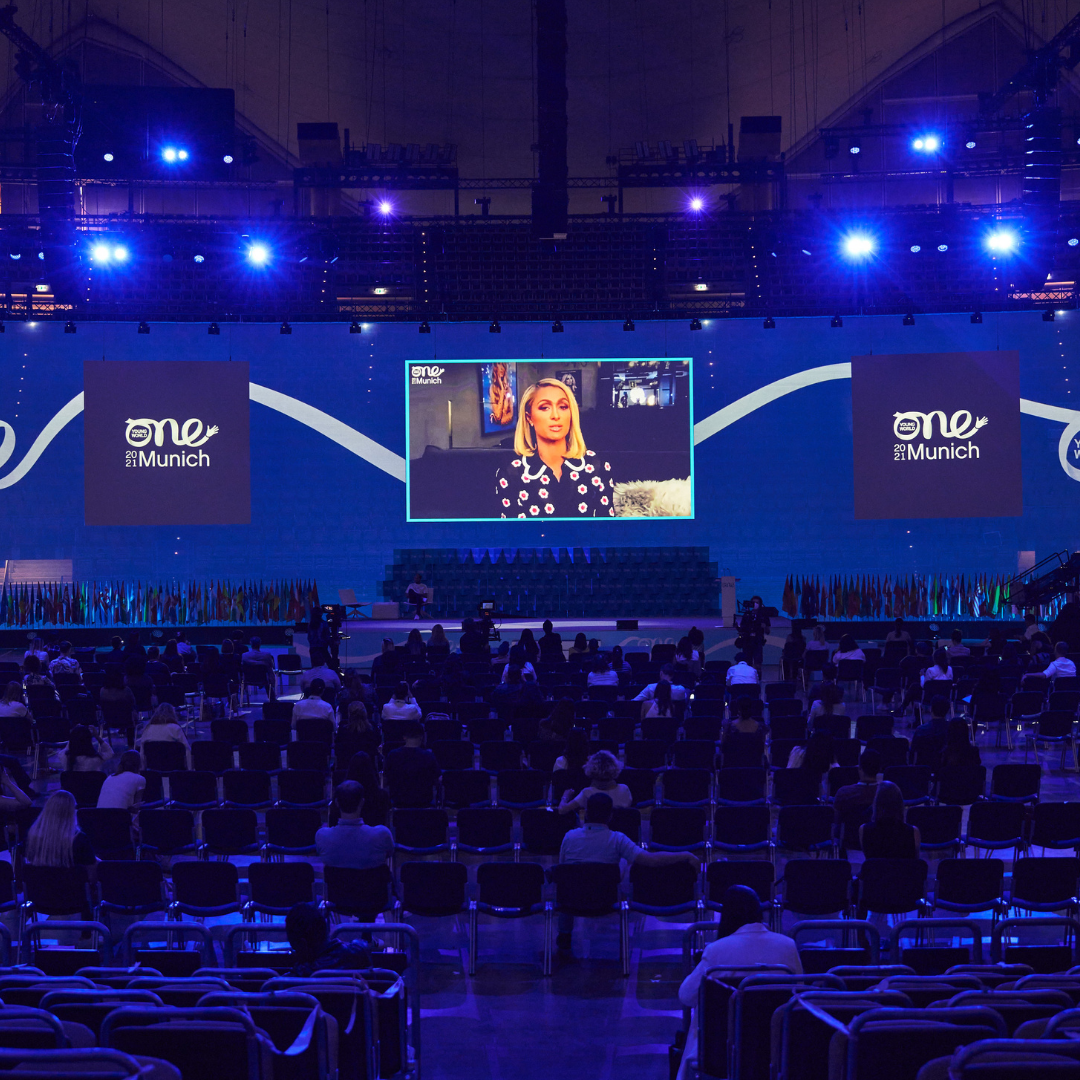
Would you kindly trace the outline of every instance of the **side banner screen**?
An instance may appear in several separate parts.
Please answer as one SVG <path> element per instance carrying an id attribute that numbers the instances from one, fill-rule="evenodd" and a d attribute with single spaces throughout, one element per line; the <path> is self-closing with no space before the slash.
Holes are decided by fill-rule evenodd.
<path id="1" fill-rule="evenodd" d="M 852 418 L 854 465 L 854 515 L 856 519 L 939 518 L 1019 516 L 1023 513 L 1019 373 L 1019 357 L 1016 351 L 854 356 L 852 360 Z"/>
<path id="2" fill-rule="evenodd" d="M 409 520 L 534 520 L 693 517 L 691 363 L 681 359 L 462 361 L 407 365 L 408 501 Z"/>
<path id="3" fill-rule="evenodd" d="M 86 361 L 83 366 L 84 398 L 85 520 L 87 525 L 249 524 L 251 519 L 249 413 L 249 366 L 246 362 L 154 361 Z"/>

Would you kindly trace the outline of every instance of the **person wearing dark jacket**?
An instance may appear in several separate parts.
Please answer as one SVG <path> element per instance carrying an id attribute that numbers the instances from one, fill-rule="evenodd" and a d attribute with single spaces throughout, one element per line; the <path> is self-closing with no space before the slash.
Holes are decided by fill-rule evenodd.
<path id="1" fill-rule="evenodd" d="M 423 747 L 424 729 L 420 721 L 405 721 L 402 726 L 402 735 L 405 745 L 392 751 L 387 755 L 384 768 L 384 776 L 393 805 L 399 807 L 426 807 L 432 804 L 435 786 L 442 772 L 432 751 Z"/>

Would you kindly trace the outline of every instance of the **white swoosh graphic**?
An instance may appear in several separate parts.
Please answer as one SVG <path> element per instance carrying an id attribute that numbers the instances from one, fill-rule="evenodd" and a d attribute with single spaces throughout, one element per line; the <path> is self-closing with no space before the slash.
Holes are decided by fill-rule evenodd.
<path id="1" fill-rule="evenodd" d="M 249 383 L 250 400 L 275 410 L 309 427 L 403 483 L 406 477 L 405 459 L 330 415 L 300 400 L 254 383 Z M 838 363 L 812 368 L 777 380 L 736 400 L 694 425 L 694 441 L 697 445 L 754 411 L 793 392 L 822 382 L 851 377 L 851 363 Z M 0 477 L 0 489 L 12 486 L 25 476 L 58 433 L 84 409 L 84 397 L 80 392 L 54 416 L 40 433 L 23 459 L 7 476 Z M 1067 464 L 1065 454 L 1070 438 L 1080 434 L 1080 412 L 1020 398 L 1021 413 L 1066 424 L 1059 447 L 1059 456 L 1063 469 L 1075 479 L 1080 480 L 1080 471 Z M 3 441 L 0 445 L 0 467 L 7 463 L 14 450 L 15 434 L 10 424 L 0 420 Z"/>

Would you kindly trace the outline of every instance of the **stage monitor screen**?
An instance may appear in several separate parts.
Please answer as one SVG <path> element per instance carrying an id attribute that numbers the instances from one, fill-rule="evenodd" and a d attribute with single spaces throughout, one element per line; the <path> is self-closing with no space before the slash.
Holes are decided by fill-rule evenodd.
<path id="1" fill-rule="evenodd" d="M 693 517 L 693 426 L 690 359 L 656 359 L 447 361 L 407 365 L 408 513 L 409 521 L 470 520 L 559 520 Z"/>
<path id="2" fill-rule="evenodd" d="M 1023 513 L 1019 373 L 1019 355 L 1014 351 L 853 356 L 852 360 L 852 419 L 854 470 L 854 515 L 856 519 L 943 518 L 1018 516 Z"/>
<path id="3" fill-rule="evenodd" d="M 251 519 L 249 365 L 245 362 L 161 361 L 88 361 L 83 364 L 84 413 L 85 519 L 87 525 L 154 525 L 249 524 Z"/>

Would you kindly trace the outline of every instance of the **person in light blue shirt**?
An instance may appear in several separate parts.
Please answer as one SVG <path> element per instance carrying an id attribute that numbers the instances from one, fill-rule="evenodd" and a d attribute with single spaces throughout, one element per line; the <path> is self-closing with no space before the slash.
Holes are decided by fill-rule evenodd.
<path id="1" fill-rule="evenodd" d="M 562 840 L 559 863 L 597 862 L 618 864 L 622 861 L 657 867 L 683 862 L 689 863 L 697 870 L 701 863 L 693 852 L 649 852 L 639 846 L 623 833 L 611 830 L 609 826 L 615 804 L 609 795 L 597 791 L 588 798 L 585 808 L 585 823 L 583 827 L 568 831 Z M 557 947 L 565 952 L 571 948 L 574 916 L 559 914 Z"/>
<path id="2" fill-rule="evenodd" d="M 386 864 L 394 849 L 393 835 L 386 826 L 368 826 L 362 819 L 365 790 L 360 782 L 347 780 L 336 786 L 334 800 L 340 815 L 336 826 L 320 828 L 316 833 L 315 844 L 317 853 L 322 859 L 325 866 L 370 869 Z"/>

